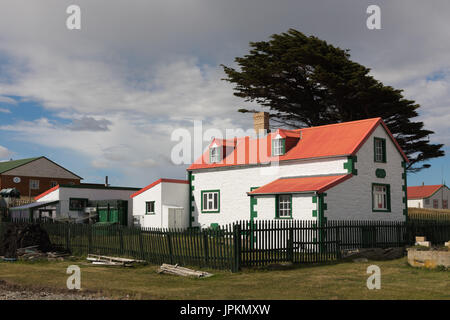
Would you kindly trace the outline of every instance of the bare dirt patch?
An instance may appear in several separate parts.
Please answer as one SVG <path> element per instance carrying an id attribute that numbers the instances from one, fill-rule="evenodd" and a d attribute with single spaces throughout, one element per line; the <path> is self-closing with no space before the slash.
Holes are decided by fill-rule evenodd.
<path id="1" fill-rule="evenodd" d="M 108 300 L 110 299 L 99 294 L 88 292 L 80 292 L 65 290 L 61 290 L 45 288 L 27 287 L 11 284 L 3 280 L 0 280 L 0 300 Z"/>

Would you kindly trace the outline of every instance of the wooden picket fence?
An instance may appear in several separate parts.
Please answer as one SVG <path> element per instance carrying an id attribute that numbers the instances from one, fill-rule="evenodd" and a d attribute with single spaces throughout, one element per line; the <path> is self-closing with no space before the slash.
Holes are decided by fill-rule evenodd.
<path id="1" fill-rule="evenodd" d="M 281 220 L 272 220 L 268 221 L 240 221 L 214 229 L 167 229 L 126 227 L 118 225 L 101 225 L 40 222 L 41 226 L 46 229 L 53 244 L 61 249 L 68 249 L 75 255 L 99 254 L 135 258 L 158 264 L 167 263 L 238 271 L 242 267 L 262 266 L 275 263 L 289 262 L 298 264 L 305 263 L 320 263 L 340 260 L 344 251 L 358 248 L 397 247 L 414 244 L 415 236 L 425 236 L 434 244 L 441 244 L 450 239 L 450 221 L 412 221 L 404 222 L 382 221 L 328 221 L 320 225 L 315 221 Z M 0 242 L 3 238 L 2 234 L 9 223 L 0 223 Z"/>
<path id="2" fill-rule="evenodd" d="M 232 239 L 232 231 L 227 227 L 215 230 L 175 229 L 141 228 L 112 225 L 100 226 L 85 224 L 53 223 L 46 223 L 41 225 L 49 232 L 51 242 L 62 249 L 67 249 L 76 255 L 87 255 L 88 253 L 104 255 L 113 255 L 144 260 L 157 264 L 168 263 L 172 264 L 189 265 L 222 269 L 231 269 L 231 254 L 232 246 L 229 240 Z"/>

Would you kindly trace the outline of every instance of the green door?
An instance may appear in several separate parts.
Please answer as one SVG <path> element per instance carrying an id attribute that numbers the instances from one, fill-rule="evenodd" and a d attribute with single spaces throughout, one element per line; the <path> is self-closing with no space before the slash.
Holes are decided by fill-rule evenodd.
<path id="1" fill-rule="evenodd" d="M 108 209 L 106 208 L 99 208 L 98 210 L 99 218 L 99 222 L 108 222 Z"/>

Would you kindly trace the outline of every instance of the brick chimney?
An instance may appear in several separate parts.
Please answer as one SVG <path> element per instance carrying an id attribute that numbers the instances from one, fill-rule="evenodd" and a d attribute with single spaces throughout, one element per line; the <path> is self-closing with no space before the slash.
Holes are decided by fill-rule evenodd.
<path id="1" fill-rule="evenodd" d="M 259 112 L 253 114 L 254 125 L 254 129 L 257 135 L 259 135 L 260 131 L 260 130 L 264 130 L 264 134 L 268 133 L 270 131 L 269 126 L 269 113 L 265 112 Z"/>

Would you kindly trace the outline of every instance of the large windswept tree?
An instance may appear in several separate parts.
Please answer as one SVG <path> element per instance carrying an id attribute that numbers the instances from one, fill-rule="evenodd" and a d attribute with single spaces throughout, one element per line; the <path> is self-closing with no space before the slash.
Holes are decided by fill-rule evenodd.
<path id="1" fill-rule="evenodd" d="M 234 84 L 235 95 L 269 108 L 272 120 L 279 126 L 300 127 L 314 126 L 377 117 L 381 117 L 385 122 L 410 160 L 407 170 L 418 171 L 431 165 L 423 163 L 429 159 L 443 156 L 442 144 L 431 144 L 428 137 L 435 132 L 424 129 L 424 122 L 414 122 L 410 120 L 418 115 L 417 110 L 420 106 L 413 101 L 404 98 L 401 90 L 386 86 L 369 75 L 370 69 L 350 60 L 349 52 L 333 46 L 324 41 L 312 36 L 306 36 L 301 32 L 291 29 L 285 33 L 272 35 L 270 41 L 250 42 L 251 50 L 247 56 L 234 58 L 240 70 L 222 65 L 227 76 L 225 80 Z M 255 112 L 255 110 L 239 109 L 240 112 Z"/>

